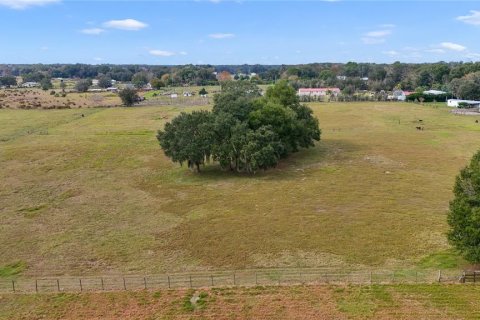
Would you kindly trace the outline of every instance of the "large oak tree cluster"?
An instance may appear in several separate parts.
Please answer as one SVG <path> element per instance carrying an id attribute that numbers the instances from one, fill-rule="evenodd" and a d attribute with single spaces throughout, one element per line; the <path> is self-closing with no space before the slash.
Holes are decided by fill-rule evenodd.
<path id="1" fill-rule="evenodd" d="M 480 263 L 480 151 L 473 156 L 469 165 L 460 171 L 460 174 L 457 176 L 454 188 L 454 198 L 450 204 L 450 210 L 448 216 L 448 222 L 451 228 L 448 234 L 448 238 L 450 242 L 464 257 L 468 261 L 474 263 Z"/>
<path id="2" fill-rule="evenodd" d="M 214 106 L 212 111 L 195 111 L 191 113 L 182 113 L 164 126 L 164 130 L 158 131 L 157 138 L 166 155 L 174 161 L 181 164 L 185 163 L 193 170 L 200 171 L 200 166 L 213 160 L 219 163 L 222 168 L 240 172 L 254 173 L 260 169 L 264 170 L 276 166 L 281 159 L 300 149 L 314 146 L 314 141 L 320 140 L 321 131 L 311 109 L 300 103 L 295 90 L 286 82 L 282 81 L 273 86 L 268 88 L 264 96 L 256 85 L 246 81 L 228 81 L 223 84 L 221 93 L 214 97 Z"/>

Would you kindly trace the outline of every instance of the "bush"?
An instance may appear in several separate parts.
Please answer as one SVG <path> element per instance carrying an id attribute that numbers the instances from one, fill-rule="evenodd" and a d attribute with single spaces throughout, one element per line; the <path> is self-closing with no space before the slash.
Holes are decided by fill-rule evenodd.
<path id="1" fill-rule="evenodd" d="M 140 97 L 138 95 L 136 89 L 126 88 L 122 90 L 118 94 L 122 101 L 123 105 L 127 106 L 131 106 L 136 102 L 140 101 Z"/>

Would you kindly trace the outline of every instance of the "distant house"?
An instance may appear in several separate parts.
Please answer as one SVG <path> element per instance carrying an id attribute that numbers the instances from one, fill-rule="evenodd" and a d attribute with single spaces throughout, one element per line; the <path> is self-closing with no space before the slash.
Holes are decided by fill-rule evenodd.
<path id="1" fill-rule="evenodd" d="M 389 95 L 387 96 L 387 100 L 393 100 L 402 101 L 406 101 L 407 96 L 415 92 L 399 90 L 394 90 L 391 95 Z"/>
<path id="2" fill-rule="evenodd" d="M 92 86 L 98 86 L 99 82 L 99 80 L 97 79 L 93 79 L 92 82 Z"/>
<path id="3" fill-rule="evenodd" d="M 192 93 L 190 92 L 184 92 L 183 95 L 185 97 L 191 97 L 192 95 Z"/>
<path id="4" fill-rule="evenodd" d="M 178 94 L 174 93 L 172 93 L 171 95 L 170 93 L 170 98 L 178 98 Z"/>
<path id="5" fill-rule="evenodd" d="M 333 95 L 335 96 L 339 94 L 341 90 L 338 88 L 300 88 L 298 91 L 298 95 L 301 96 L 314 96 L 316 97 L 320 96 Z"/>
<path id="6" fill-rule="evenodd" d="M 437 90 L 426 90 L 428 91 L 423 91 L 423 94 L 438 95 L 448 94 L 446 93 L 448 92 Z"/>
<path id="7" fill-rule="evenodd" d="M 37 82 L 26 82 L 22 84 L 22 87 L 29 88 L 38 87 L 39 85 L 39 83 Z"/>
<path id="8" fill-rule="evenodd" d="M 470 100 L 452 99 L 448 99 L 447 102 L 447 106 L 452 107 L 454 107 L 458 108 L 461 104 L 466 104 L 471 108 L 480 108 L 480 101 Z"/>
<path id="9" fill-rule="evenodd" d="M 392 95 L 387 97 L 387 99 L 392 100 L 402 101 L 406 101 L 406 95 L 404 91 L 400 90 L 396 90 L 394 91 L 393 91 Z"/>
<path id="10" fill-rule="evenodd" d="M 116 87 L 109 87 L 105 89 L 109 92 L 114 92 L 114 93 L 118 92 L 118 88 Z"/>

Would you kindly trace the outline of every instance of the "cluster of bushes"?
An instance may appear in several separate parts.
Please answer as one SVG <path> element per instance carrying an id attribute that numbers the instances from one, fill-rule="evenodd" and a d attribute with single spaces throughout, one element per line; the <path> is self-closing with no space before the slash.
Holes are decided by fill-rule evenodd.
<path id="1" fill-rule="evenodd" d="M 264 170 L 276 166 L 281 158 L 285 157 L 301 148 L 307 148 L 313 146 L 315 140 L 319 141 L 321 132 L 319 128 L 318 121 L 313 115 L 312 110 L 305 105 L 300 104 L 295 90 L 284 81 L 280 82 L 267 90 L 265 96 L 261 96 L 259 88 L 250 82 L 244 81 L 223 83 L 221 93 L 214 97 L 214 106 L 212 111 L 195 111 L 191 113 L 182 113 L 165 126 L 163 131 L 158 131 L 157 138 L 166 155 L 176 162 L 182 164 L 186 162 L 190 169 L 200 171 L 200 166 L 212 160 L 218 162 L 223 169 L 229 169 L 233 171 L 254 173 L 260 169 Z"/>
<path id="2" fill-rule="evenodd" d="M 447 100 L 448 98 L 447 94 L 441 94 L 437 95 L 431 94 L 425 94 L 420 92 L 416 92 L 416 93 L 409 94 L 406 98 L 407 101 L 416 102 L 443 102 Z"/>

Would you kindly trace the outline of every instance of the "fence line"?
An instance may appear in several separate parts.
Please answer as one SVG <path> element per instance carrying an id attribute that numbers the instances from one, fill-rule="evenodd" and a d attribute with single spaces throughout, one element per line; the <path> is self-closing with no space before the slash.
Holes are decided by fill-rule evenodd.
<path id="1" fill-rule="evenodd" d="M 392 271 L 357 271 L 345 272 L 341 270 L 336 272 L 307 269 L 274 269 L 272 270 L 245 270 L 228 272 L 224 271 L 204 273 L 153 275 L 98 276 L 92 277 L 52 277 L 5 279 L 0 279 L 0 293 L 31 293 L 64 292 L 109 291 L 142 290 L 211 287 L 234 286 L 281 285 L 316 284 L 361 284 L 365 285 L 378 284 L 415 283 L 458 282 L 462 275 L 460 271 L 414 271 L 410 270 Z"/>

